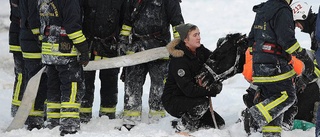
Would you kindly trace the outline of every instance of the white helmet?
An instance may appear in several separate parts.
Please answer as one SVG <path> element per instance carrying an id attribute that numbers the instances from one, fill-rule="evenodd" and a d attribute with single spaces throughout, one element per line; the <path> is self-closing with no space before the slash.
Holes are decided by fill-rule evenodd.
<path id="1" fill-rule="evenodd" d="M 299 20 L 305 20 L 308 16 L 311 9 L 311 5 L 310 7 L 306 2 L 302 2 L 298 1 L 296 2 L 295 2 L 290 5 L 292 9 L 293 13 L 293 17 L 294 21 Z"/>

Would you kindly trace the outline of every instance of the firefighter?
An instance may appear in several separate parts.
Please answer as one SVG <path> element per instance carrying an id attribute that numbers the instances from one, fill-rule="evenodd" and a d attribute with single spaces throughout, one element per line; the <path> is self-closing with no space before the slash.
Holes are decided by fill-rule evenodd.
<path id="1" fill-rule="evenodd" d="M 298 104 L 298 112 L 294 119 L 297 119 L 302 120 L 316 124 L 316 112 L 318 108 L 317 104 L 319 104 L 320 99 L 319 84 L 318 86 L 319 80 L 318 78 L 320 74 L 318 67 L 315 67 L 315 74 L 314 79 L 310 79 L 313 81 L 309 81 L 305 73 L 300 77 L 297 77 L 296 85 L 297 89 Z M 309 52 L 310 57 L 316 62 L 314 51 L 318 50 L 317 42 L 315 36 L 316 26 L 317 14 L 312 12 L 311 6 L 309 5 L 305 2 L 300 1 L 296 1 L 290 5 L 292 9 L 293 13 L 293 18 L 295 22 L 295 26 L 300 29 L 301 29 L 301 32 L 307 33 L 310 35 L 311 41 L 311 48 L 312 52 Z M 296 124 L 299 121 L 295 121 Z M 314 65 L 317 66 L 317 64 Z"/>
<path id="2" fill-rule="evenodd" d="M 25 66 L 26 78 L 26 83 L 32 77 L 44 66 L 41 62 L 41 52 L 39 36 L 39 30 L 40 24 L 39 15 L 37 9 L 37 1 L 31 0 L 20 0 L 19 3 L 21 19 L 20 25 L 21 29 L 20 34 L 20 42 Z M 44 103 L 46 99 L 47 85 L 47 78 L 46 73 L 42 73 L 41 79 L 35 102 L 32 109 L 26 122 L 27 128 L 28 130 L 32 130 L 34 128 L 41 129 L 44 125 Z"/>
<path id="3" fill-rule="evenodd" d="M 84 10 L 83 31 L 88 41 L 91 53 L 90 60 L 99 60 L 106 59 L 118 56 L 117 47 L 117 43 L 119 39 L 119 34 L 123 19 L 124 11 L 124 0 L 84 0 L 83 8 Z M 115 118 L 116 108 L 118 97 L 118 80 L 119 68 L 113 68 L 111 69 L 107 69 L 99 70 L 99 78 L 101 82 L 100 89 L 100 105 L 99 116 L 108 116 L 110 120 Z M 85 76 L 86 92 L 82 100 L 80 116 L 81 122 L 88 123 L 92 117 L 92 109 L 94 97 L 94 92 L 95 88 L 94 84 L 96 71 L 85 71 Z"/>
<path id="4" fill-rule="evenodd" d="M 48 82 L 47 103 L 47 127 L 51 129 L 59 125 L 60 135 L 63 136 L 66 134 L 75 134 L 80 128 L 80 106 L 81 100 L 85 92 L 85 87 L 83 70 L 83 66 L 87 66 L 89 59 L 89 54 L 88 45 L 85 37 L 82 32 L 81 12 L 80 1 L 78 0 L 39 0 L 39 9 L 41 26 L 40 32 L 43 36 L 42 43 L 42 61 L 47 67 Z"/>
<path id="5" fill-rule="evenodd" d="M 306 53 L 306 50 L 301 48 L 295 37 L 293 17 L 292 10 L 290 6 L 292 0 L 269 0 L 253 7 L 253 11 L 257 13 L 249 35 L 248 37 L 249 43 L 252 47 L 253 84 L 259 87 L 261 100 L 256 104 L 249 108 L 250 115 L 252 116 L 257 126 L 262 128 L 263 136 L 269 137 L 280 137 L 282 129 L 281 127 L 282 123 L 283 114 L 289 107 L 293 105 L 296 99 L 296 94 L 293 81 L 296 75 L 296 73 L 292 67 L 288 62 L 291 60 L 291 54 L 294 55 L 308 66 L 312 66 L 313 62 Z M 309 74 L 314 71 L 314 67 L 306 67 L 305 71 Z"/>
<path id="6" fill-rule="evenodd" d="M 15 79 L 14 83 L 12 100 L 11 111 L 11 116 L 14 117 L 18 108 L 19 108 L 23 94 L 22 94 L 24 90 L 25 86 L 24 84 L 25 80 L 24 66 L 24 62 L 22 54 L 19 40 L 20 28 L 20 19 L 19 4 L 19 0 L 10 0 L 10 22 L 11 20 L 9 31 L 9 52 L 13 54 L 14 66 Z"/>
<path id="7" fill-rule="evenodd" d="M 179 0 L 129 0 L 127 3 L 127 10 L 125 13 L 124 23 L 120 35 L 120 47 L 126 54 L 130 54 L 141 51 L 164 46 L 170 41 L 170 24 L 173 26 L 174 37 L 178 37 L 178 33 L 174 30 L 174 27 L 185 22 L 182 16 Z M 142 98 L 143 86 L 148 72 L 151 80 L 151 86 L 149 92 L 149 123 L 152 123 L 165 116 L 165 112 L 160 99 L 162 94 L 168 69 L 168 58 L 157 60 L 142 64 L 126 67 L 123 69 L 124 73 L 125 89 L 124 105 L 123 120 L 123 126 L 130 130 L 135 125 L 141 121 L 142 107 Z M 132 39 L 128 39 L 131 35 Z"/>

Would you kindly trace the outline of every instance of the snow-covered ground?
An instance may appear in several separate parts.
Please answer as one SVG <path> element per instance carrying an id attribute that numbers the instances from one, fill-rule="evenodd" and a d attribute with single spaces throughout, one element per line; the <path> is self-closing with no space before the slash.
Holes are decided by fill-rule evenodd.
<path id="1" fill-rule="evenodd" d="M 217 39 L 229 33 L 237 32 L 248 33 L 251 27 L 254 17 L 252 10 L 252 6 L 263 2 L 263 0 L 184 0 L 181 4 L 182 10 L 186 23 L 192 23 L 198 25 L 201 31 L 202 43 L 210 49 L 214 50 Z M 11 100 L 13 88 L 14 75 L 13 70 L 13 61 L 12 56 L 8 51 L 8 36 L 9 16 L 9 5 L 8 0 L 0 0 L 0 45 L 2 49 L 0 52 L 0 129 L 0 137 L 34 137 L 38 136 L 47 137 L 55 137 L 60 135 L 57 127 L 52 130 L 45 129 L 29 131 L 25 129 L 14 130 L 10 132 L 5 132 L 5 130 L 13 119 L 10 115 Z M 94 117 L 92 121 L 87 124 L 81 124 L 81 130 L 76 134 L 66 136 L 83 137 L 126 137 L 130 136 L 139 137 L 149 137 L 178 136 L 174 132 L 170 125 L 170 120 L 175 118 L 168 116 L 162 119 L 156 124 L 147 124 L 147 118 L 148 106 L 147 101 L 150 82 L 149 77 L 144 87 L 143 102 L 143 123 L 138 125 L 130 131 L 119 131 L 114 129 L 114 127 L 121 124 L 121 119 L 110 120 L 106 117 L 98 118 L 99 100 L 99 89 L 100 81 L 96 79 L 96 90 L 94 106 Z M 215 137 L 246 137 L 242 124 L 236 123 L 240 113 L 245 107 L 242 101 L 242 96 L 249 85 L 240 74 L 232 78 L 223 82 L 223 91 L 217 97 L 213 98 L 213 108 L 226 120 L 226 126 L 222 129 L 201 130 L 192 134 L 198 137 L 210 136 Z M 291 131 L 283 131 L 283 137 L 313 137 L 315 128 L 308 131 L 297 130 Z M 303 47 L 310 48 L 310 39 L 308 34 L 302 33 L 297 29 L 296 31 L 298 40 Z M 119 80 L 119 102 L 117 106 L 117 113 L 120 113 L 123 108 L 123 83 Z M 313 11 L 318 11 L 319 4 L 319 0 L 304 0 L 313 6 Z M 261 133 L 255 133 L 250 137 L 261 137 Z"/>

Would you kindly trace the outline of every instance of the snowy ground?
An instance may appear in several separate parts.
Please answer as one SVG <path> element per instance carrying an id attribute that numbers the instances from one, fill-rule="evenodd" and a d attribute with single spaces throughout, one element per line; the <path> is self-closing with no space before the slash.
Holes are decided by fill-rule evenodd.
<path id="1" fill-rule="evenodd" d="M 199 0 L 184 0 L 181 4 L 182 10 L 186 23 L 192 23 L 198 25 L 201 31 L 202 43 L 210 49 L 214 49 L 218 38 L 234 32 L 248 33 L 254 18 L 254 14 L 251 7 L 264 1 L 262 0 Z M 22 129 L 16 130 L 9 132 L 4 132 L 12 120 L 10 113 L 11 100 L 14 77 L 13 72 L 13 63 L 12 56 L 8 51 L 8 36 L 9 16 L 9 5 L 8 0 L 0 0 L 0 45 L 2 48 L 0 56 L 0 113 L 0 137 L 18 137 L 22 136 L 29 137 L 34 137 L 38 136 L 47 137 L 55 137 L 60 135 L 57 127 L 52 130 L 45 129 L 29 131 Z M 129 136 L 140 137 L 149 137 L 180 136 L 174 134 L 174 130 L 170 126 L 170 120 L 175 118 L 168 116 L 162 119 L 156 124 L 146 124 L 148 108 L 147 100 L 150 81 L 148 78 L 144 87 L 143 102 L 143 122 L 131 130 L 130 132 L 114 130 L 114 126 L 121 125 L 121 119 L 110 120 L 106 117 L 98 118 L 99 96 L 98 92 L 100 83 L 98 79 L 96 82 L 96 91 L 94 107 L 94 117 L 92 121 L 87 124 L 82 124 L 80 132 L 74 135 L 66 135 L 77 137 L 125 137 Z M 245 107 L 242 101 L 242 96 L 249 85 L 243 78 L 242 75 L 238 75 L 225 81 L 222 93 L 215 98 L 212 98 L 214 109 L 226 120 L 226 126 L 222 129 L 218 130 L 214 129 L 198 131 L 192 134 L 199 137 L 209 136 L 216 137 L 246 137 L 242 124 L 236 124 L 240 111 Z M 283 137 L 313 137 L 315 128 L 308 131 L 297 130 L 291 131 L 285 131 L 282 133 Z M 297 29 L 296 31 L 298 40 L 303 47 L 310 48 L 310 44 L 309 35 L 302 33 Z M 120 113 L 123 107 L 123 83 L 119 80 L 119 102 L 117 106 L 117 112 Z M 319 4 L 319 0 L 305 0 L 311 5 L 313 5 L 313 11 L 318 11 Z M 256 133 L 250 137 L 260 137 L 261 133 Z"/>

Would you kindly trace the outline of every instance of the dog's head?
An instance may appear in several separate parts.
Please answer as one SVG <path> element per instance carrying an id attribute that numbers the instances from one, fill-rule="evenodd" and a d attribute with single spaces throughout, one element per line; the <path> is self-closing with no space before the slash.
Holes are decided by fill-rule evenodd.
<path id="1" fill-rule="evenodd" d="M 213 52 L 210 57 L 210 59 L 214 61 L 213 65 L 215 70 L 212 71 L 214 71 L 218 74 L 226 73 L 226 77 L 222 79 L 225 79 L 234 75 L 238 73 L 241 73 L 243 69 L 243 65 L 245 62 L 245 52 L 248 47 L 248 42 L 245 34 L 237 33 L 231 33 L 233 34 L 228 34 L 224 37 L 223 37 L 218 40 L 216 49 Z"/>

